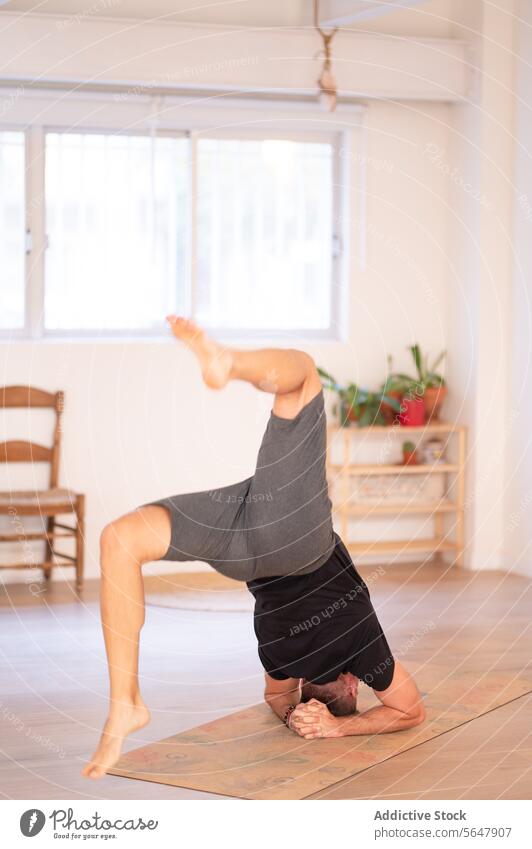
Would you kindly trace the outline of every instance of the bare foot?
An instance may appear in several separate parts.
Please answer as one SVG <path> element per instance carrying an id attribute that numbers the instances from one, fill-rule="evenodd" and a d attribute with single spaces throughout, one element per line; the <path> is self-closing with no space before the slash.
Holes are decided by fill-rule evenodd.
<path id="1" fill-rule="evenodd" d="M 180 317 L 169 315 L 167 319 L 173 334 L 176 338 L 185 343 L 196 355 L 199 361 L 204 381 L 209 388 L 218 389 L 223 388 L 229 379 L 234 357 L 229 349 L 225 349 L 213 340 L 200 328 L 193 321 Z"/>
<path id="2" fill-rule="evenodd" d="M 119 760 L 124 739 L 130 733 L 148 724 L 150 718 L 150 714 L 145 704 L 140 699 L 135 703 L 129 704 L 121 703 L 118 707 L 114 707 L 106 722 L 97 748 L 91 760 L 82 771 L 83 776 L 93 779 L 101 778 Z"/>

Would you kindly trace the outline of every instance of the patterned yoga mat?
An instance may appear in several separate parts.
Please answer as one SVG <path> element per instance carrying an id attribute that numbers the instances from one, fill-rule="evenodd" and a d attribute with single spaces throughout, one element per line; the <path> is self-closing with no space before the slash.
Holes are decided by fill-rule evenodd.
<path id="1" fill-rule="evenodd" d="M 427 720 L 422 726 L 391 734 L 305 741 L 283 726 L 266 705 L 257 705 L 132 751 L 125 755 L 111 772 L 115 775 L 247 799 L 302 799 L 461 725 L 532 690 L 532 677 L 509 671 L 457 671 L 434 665 L 422 667 L 417 671 L 409 664 L 425 697 Z M 359 706 L 363 710 L 373 704 L 374 695 L 366 690 Z"/>

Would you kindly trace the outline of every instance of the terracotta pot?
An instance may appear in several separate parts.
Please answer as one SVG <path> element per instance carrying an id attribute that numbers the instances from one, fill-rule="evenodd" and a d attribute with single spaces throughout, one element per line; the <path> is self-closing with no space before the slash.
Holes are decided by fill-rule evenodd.
<path id="1" fill-rule="evenodd" d="M 402 401 L 401 412 L 399 415 L 399 421 L 402 426 L 422 426 L 425 422 L 425 407 L 423 398 L 415 397 L 404 397 Z"/>
<path id="2" fill-rule="evenodd" d="M 436 387 L 426 387 L 424 393 L 423 398 L 426 418 L 428 422 L 433 421 L 439 421 L 441 409 L 447 395 L 447 388 L 444 384 Z"/>
<path id="3" fill-rule="evenodd" d="M 418 461 L 417 460 L 416 450 L 411 452 L 403 451 L 403 465 L 416 465 Z"/>
<path id="4" fill-rule="evenodd" d="M 340 404 L 340 415 L 342 423 L 346 421 L 351 422 L 358 422 L 359 416 L 353 408 L 344 403 Z"/>
<path id="5" fill-rule="evenodd" d="M 385 418 L 387 423 L 391 425 L 399 414 L 396 410 L 391 407 L 390 405 L 383 401 L 381 405 L 381 411 Z M 393 390 L 386 393 L 389 397 L 397 400 L 401 404 L 403 397 L 403 392 L 395 390 Z"/>

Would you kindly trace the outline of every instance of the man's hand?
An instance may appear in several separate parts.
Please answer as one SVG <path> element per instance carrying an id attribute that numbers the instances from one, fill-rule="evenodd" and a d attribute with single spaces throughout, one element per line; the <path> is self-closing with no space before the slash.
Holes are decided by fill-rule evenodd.
<path id="1" fill-rule="evenodd" d="M 313 739 L 321 737 L 341 737 L 355 735 L 371 735 L 405 730 L 419 725 L 425 720 L 425 712 L 421 696 L 412 678 L 397 660 L 392 681 L 387 690 L 374 692 L 382 703 L 360 714 L 337 717 L 333 716 L 325 705 L 314 699 L 305 704 L 299 704 L 290 717 L 290 728 L 305 739 Z"/>
<path id="2" fill-rule="evenodd" d="M 308 703 L 299 704 L 290 717 L 289 727 L 302 737 L 306 739 L 323 738 L 328 738 L 342 736 L 341 732 L 339 719 L 331 714 L 326 705 L 315 699 L 311 699 Z"/>

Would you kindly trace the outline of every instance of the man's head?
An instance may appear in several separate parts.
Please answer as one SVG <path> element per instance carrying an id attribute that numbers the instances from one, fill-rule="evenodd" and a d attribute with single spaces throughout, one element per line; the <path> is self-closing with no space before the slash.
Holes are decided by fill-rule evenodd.
<path id="1" fill-rule="evenodd" d="M 356 713 L 357 696 L 359 679 L 349 672 L 339 674 L 337 679 L 325 684 L 315 684 L 311 682 L 305 682 L 302 687 L 302 702 L 308 702 L 313 698 L 325 704 L 331 713 L 336 716 L 344 716 Z"/>

